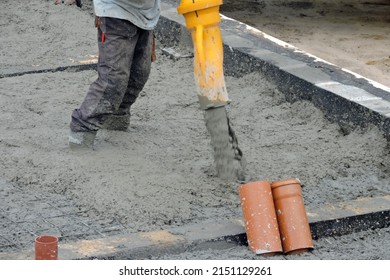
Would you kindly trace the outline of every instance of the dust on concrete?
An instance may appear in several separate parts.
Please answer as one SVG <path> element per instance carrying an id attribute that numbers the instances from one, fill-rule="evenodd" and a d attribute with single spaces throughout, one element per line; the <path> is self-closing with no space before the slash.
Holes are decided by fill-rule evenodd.
<path id="1" fill-rule="evenodd" d="M 158 44 L 157 62 L 153 64 L 150 79 L 133 108 L 130 129 L 125 132 L 101 130 L 97 135 L 95 151 L 75 153 L 68 149 L 67 138 L 71 112 L 82 100 L 90 83 L 96 78 L 96 71 L 42 73 L 0 79 L 0 115 L 0 177 L 29 191 L 61 194 L 82 209 L 86 209 L 91 218 L 115 218 L 131 232 L 162 229 L 208 219 L 216 220 L 241 214 L 237 182 L 226 183 L 217 178 L 209 135 L 204 123 L 203 112 L 199 109 L 193 77 L 192 58 L 174 61 L 162 55 Z M 291 104 L 286 102 L 283 95 L 259 73 L 253 73 L 240 78 L 226 77 L 227 90 L 232 103 L 227 109 L 247 162 L 247 172 L 250 180 L 275 180 L 293 177 L 299 177 L 304 185 L 303 192 L 306 205 L 320 208 L 322 204 L 389 194 L 389 151 L 387 142 L 376 128 L 370 128 L 345 135 L 338 126 L 327 121 L 321 112 L 308 102 L 300 101 Z M 13 71 L 36 64 L 47 67 L 68 62 L 68 58 L 77 59 L 94 55 L 95 31 L 92 17 L 88 12 L 52 5 L 47 1 L 32 0 L 28 5 L 12 1 L 2 2 L 2 26 L 11 21 L 2 33 L 8 39 L 7 47 L 1 49 L 1 69 Z M 37 28 L 36 17 L 19 16 L 18 22 L 12 22 L 13 13 L 45 14 L 50 21 L 41 32 Z M 54 38 L 60 31 L 76 40 L 46 41 L 41 38 Z M 71 29 L 61 23 L 73 18 Z M 35 47 L 25 51 L 24 41 Z"/>

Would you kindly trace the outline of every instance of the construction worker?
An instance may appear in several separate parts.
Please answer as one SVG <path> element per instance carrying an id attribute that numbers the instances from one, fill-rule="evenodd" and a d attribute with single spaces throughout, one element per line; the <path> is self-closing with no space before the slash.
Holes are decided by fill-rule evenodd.
<path id="1" fill-rule="evenodd" d="M 98 30 L 98 42 L 99 56 L 97 69 L 99 78 L 91 84 L 84 100 L 79 107 L 73 111 L 71 118 L 69 140 L 70 148 L 92 148 L 97 131 L 102 128 L 125 131 L 130 123 L 130 107 L 134 103 L 149 77 L 153 53 L 154 43 L 153 30 L 157 23 L 160 15 L 160 0 L 93 0 L 96 19 L 96 26 Z"/>

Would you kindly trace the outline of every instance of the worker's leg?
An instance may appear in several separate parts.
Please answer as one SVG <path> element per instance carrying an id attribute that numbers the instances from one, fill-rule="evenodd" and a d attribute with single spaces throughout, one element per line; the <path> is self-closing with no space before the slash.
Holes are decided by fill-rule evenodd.
<path id="1" fill-rule="evenodd" d="M 139 94 L 142 90 L 148 80 L 151 68 L 152 47 L 153 35 L 153 31 L 142 30 L 139 37 L 137 44 L 135 48 L 134 57 L 132 65 L 129 79 L 128 84 L 125 95 L 119 108 L 119 112 L 123 112 L 128 113 L 132 104 L 135 102 Z"/>
<path id="2" fill-rule="evenodd" d="M 140 30 L 140 34 L 134 51 L 134 55 L 127 87 L 126 92 L 118 110 L 118 111 L 109 117 L 104 125 L 105 128 L 115 130 L 126 130 L 130 123 L 130 107 L 136 100 L 148 80 L 151 68 L 152 49 L 153 37 L 153 31 L 144 30 Z"/>
<path id="3" fill-rule="evenodd" d="M 96 81 L 91 84 L 86 96 L 79 109 L 73 110 L 71 125 L 70 123 L 71 132 L 77 138 L 75 133 L 95 133 L 102 125 L 109 115 L 117 111 L 121 103 L 126 91 L 130 74 L 130 70 L 139 34 L 139 29 L 128 21 L 111 18 L 101 18 L 101 24 L 98 32 L 99 48 L 98 77 Z M 72 142 L 71 134 L 68 141 Z"/>

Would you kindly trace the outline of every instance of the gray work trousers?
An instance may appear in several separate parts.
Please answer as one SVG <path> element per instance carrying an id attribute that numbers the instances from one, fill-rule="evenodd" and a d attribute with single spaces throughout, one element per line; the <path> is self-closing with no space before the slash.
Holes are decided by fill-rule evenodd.
<path id="1" fill-rule="evenodd" d="M 152 51 L 153 31 L 140 29 L 129 21 L 113 18 L 100 18 L 100 25 L 98 29 L 98 40 L 99 56 L 97 69 L 98 73 L 98 78 L 90 86 L 86 96 L 80 107 L 73 111 L 70 126 L 71 130 L 77 132 L 96 131 L 102 127 L 105 121 L 111 114 L 126 115 L 130 115 L 130 106 L 133 104 L 146 83 L 150 73 Z"/>

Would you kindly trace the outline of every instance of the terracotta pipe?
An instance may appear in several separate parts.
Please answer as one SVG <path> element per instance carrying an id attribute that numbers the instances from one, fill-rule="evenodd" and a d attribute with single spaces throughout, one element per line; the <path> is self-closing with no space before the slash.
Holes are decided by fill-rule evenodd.
<path id="1" fill-rule="evenodd" d="M 271 184 L 274 201 L 278 222 L 284 253 L 289 254 L 299 254 L 308 251 L 313 248 L 313 243 L 310 228 L 305 209 L 301 188 L 301 182 L 297 179 L 288 179 L 286 180 L 278 181 Z"/>
<path id="2" fill-rule="evenodd" d="M 58 258 L 58 237 L 54 236 L 47 235 L 44 235 L 36 237 L 35 242 L 35 260 L 57 260 Z"/>
<path id="3" fill-rule="evenodd" d="M 245 224 L 248 243 L 249 248 L 256 254 L 272 255 L 282 252 L 282 247 L 274 205 L 270 183 L 267 181 L 257 181 L 245 184 L 239 187 L 240 198 Z"/>

